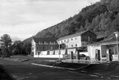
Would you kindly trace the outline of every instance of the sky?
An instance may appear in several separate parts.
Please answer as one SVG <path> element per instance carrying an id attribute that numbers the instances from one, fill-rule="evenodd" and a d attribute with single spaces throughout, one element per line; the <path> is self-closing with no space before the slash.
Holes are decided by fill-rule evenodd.
<path id="1" fill-rule="evenodd" d="M 83 8 L 96 2 L 101 1 L 99 0 L 0 0 L 0 36 L 2 36 L 4 34 L 9 34 L 12 39 L 16 40 L 18 39 L 23 40 L 30 37 L 34 35 L 40 31 L 44 29 L 54 25 L 64 20 L 69 18 L 70 17 L 74 16 L 75 14 L 79 13 L 79 11 Z"/>

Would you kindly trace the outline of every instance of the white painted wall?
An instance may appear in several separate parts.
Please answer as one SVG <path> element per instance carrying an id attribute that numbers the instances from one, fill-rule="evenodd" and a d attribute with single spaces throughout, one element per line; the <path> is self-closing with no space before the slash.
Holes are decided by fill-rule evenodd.
<path id="1" fill-rule="evenodd" d="M 65 39 L 59 40 L 57 41 L 59 45 L 60 44 L 65 44 L 66 45 L 66 49 L 67 48 L 80 47 L 82 46 L 81 40 L 81 36 L 76 36 L 78 37 L 73 37 Z M 76 47 L 76 45 L 77 45 L 77 46 Z"/>
<path id="2" fill-rule="evenodd" d="M 63 55 L 64 55 L 66 50 L 62 50 L 64 49 L 60 50 L 62 56 Z"/>
<path id="3" fill-rule="evenodd" d="M 39 52 L 42 53 L 38 56 L 43 55 L 47 55 L 47 51 L 43 51 Z"/>
<path id="4" fill-rule="evenodd" d="M 37 57 L 42 58 L 60 58 L 58 57 L 63 58 L 63 55 L 58 56 L 60 55 L 41 55 Z"/>
<path id="5" fill-rule="evenodd" d="M 95 60 L 96 58 L 95 59 L 96 55 L 96 49 L 100 50 L 100 52 L 101 52 L 101 46 L 99 45 L 88 45 L 88 52 L 91 59 L 91 60 Z M 103 53 L 101 53 L 99 53 L 101 54 Z"/>
<path id="6" fill-rule="evenodd" d="M 72 51 L 74 55 L 75 53 L 76 55 L 76 49 L 67 49 L 68 54 L 71 54 Z"/>
<path id="7" fill-rule="evenodd" d="M 54 53 L 54 51 L 50 51 L 50 55 L 53 55 Z"/>
<path id="8" fill-rule="evenodd" d="M 59 50 L 55 50 L 55 55 L 59 55 Z"/>
<path id="9" fill-rule="evenodd" d="M 32 38 L 32 43 L 31 41 L 32 45 L 32 52 L 34 53 L 34 57 L 37 56 L 36 49 L 36 44 L 34 40 Z"/>

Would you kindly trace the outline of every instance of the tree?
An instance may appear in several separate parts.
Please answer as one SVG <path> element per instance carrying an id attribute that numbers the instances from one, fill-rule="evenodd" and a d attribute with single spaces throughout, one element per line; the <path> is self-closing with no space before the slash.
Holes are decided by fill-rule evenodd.
<path id="1" fill-rule="evenodd" d="M 112 23 L 111 30 L 110 31 L 112 32 L 119 31 L 119 16 L 117 16 L 117 17 Z"/>
<path id="2" fill-rule="evenodd" d="M 111 0 L 101 0 L 101 2 L 100 0 L 101 4 L 106 4 L 111 2 Z"/>
<path id="3" fill-rule="evenodd" d="M 10 48 L 12 41 L 9 35 L 7 34 L 3 34 L 2 38 L 1 36 L 2 43 L 3 41 L 2 48 L 2 52 L 3 56 L 10 56 L 10 52 L 11 54 L 10 49 Z"/>
<path id="4" fill-rule="evenodd" d="M 1 38 L 1 39 L 3 43 L 6 48 L 10 46 L 12 41 L 11 40 L 10 36 L 8 34 L 4 34 Z"/>
<path id="5" fill-rule="evenodd" d="M 108 8 L 111 12 L 112 11 L 119 11 L 119 0 L 111 0 L 110 2 L 110 6 L 109 4 Z"/>
<path id="6" fill-rule="evenodd" d="M 31 42 L 27 42 L 23 44 L 23 54 L 26 55 L 30 55 L 31 53 Z"/>
<path id="7" fill-rule="evenodd" d="M 18 55 L 17 54 L 19 55 L 20 54 L 21 56 L 23 47 L 22 42 L 23 41 L 18 40 L 17 41 L 16 40 L 12 46 L 13 46 L 13 47 L 12 51 L 14 55 Z"/>

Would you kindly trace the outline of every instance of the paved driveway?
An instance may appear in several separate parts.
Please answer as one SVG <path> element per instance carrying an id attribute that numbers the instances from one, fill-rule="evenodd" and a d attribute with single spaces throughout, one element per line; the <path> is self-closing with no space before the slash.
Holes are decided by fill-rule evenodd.
<path id="1" fill-rule="evenodd" d="M 18 62 L 15 62 L 3 60 L 1 58 L 0 63 L 1 66 L 2 64 L 7 71 L 9 73 L 15 78 L 18 80 L 87 80 L 92 79 L 90 80 L 94 79 L 101 80 L 103 79 L 99 79 L 96 77 L 92 77 L 87 74 L 81 73 L 74 71 L 65 70 L 61 69 L 57 69 L 44 67 L 35 66 L 35 65 L 26 64 Z"/>

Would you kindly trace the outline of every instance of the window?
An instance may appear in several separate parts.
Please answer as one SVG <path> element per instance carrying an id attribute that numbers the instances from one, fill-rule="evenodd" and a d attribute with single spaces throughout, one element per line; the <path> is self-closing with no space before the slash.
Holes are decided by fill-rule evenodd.
<path id="1" fill-rule="evenodd" d="M 66 42 L 66 40 L 63 41 Z"/>
<path id="2" fill-rule="evenodd" d="M 48 43 L 46 42 L 44 42 L 44 45 L 48 45 Z"/>
<path id="3" fill-rule="evenodd" d="M 47 55 L 50 55 L 50 51 L 47 51 Z"/>
<path id="4" fill-rule="evenodd" d="M 53 51 L 53 55 L 55 55 L 55 51 Z"/>
<path id="5" fill-rule="evenodd" d="M 40 52 L 38 52 L 38 55 L 40 55 Z"/>
<path id="6" fill-rule="evenodd" d="M 54 42 L 54 46 L 56 43 L 57 42 Z"/>
<path id="7" fill-rule="evenodd" d="M 74 39 L 77 40 L 77 38 Z"/>
<path id="8" fill-rule="evenodd" d="M 45 46 L 45 50 L 49 49 L 48 48 L 48 46 Z"/>
<path id="9" fill-rule="evenodd" d="M 77 44 L 75 44 L 75 47 L 77 47 Z"/>
<path id="10" fill-rule="evenodd" d="M 49 41 L 49 45 L 52 45 L 54 43 L 50 42 Z"/>
<path id="11" fill-rule="evenodd" d="M 42 41 L 41 43 L 38 44 L 43 45 Z"/>
<path id="12" fill-rule="evenodd" d="M 40 47 L 37 47 L 37 51 L 39 48 Z"/>
<path id="13" fill-rule="evenodd" d="M 71 40 L 73 40 L 72 38 Z"/>
<path id="14" fill-rule="evenodd" d="M 73 45 L 70 46 L 73 47 Z"/>
<path id="15" fill-rule="evenodd" d="M 69 40 L 69 38 L 67 41 L 68 44 Z"/>
<path id="16" fill-rule="evenodd" d="M 36 51 L 35 55 L 38 55 Z"/>
<path id="17" fill-rule="evenodd" d="M 45 47 L 42 47 L 43 51 L 45 50 Z"/>
<path id="18" fill-rule="evenodd" d="M 53 46 L 51 46 L 50 48 L 52 51 L 53 47 Z"/>
<path id="19" fill-rule="evenodd" d="M 42 45 L 44 43 L 40 42 L 39 41 L 39 45 Z"/>

